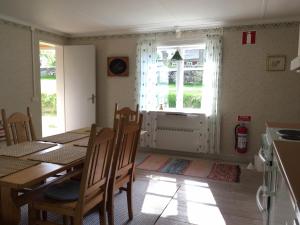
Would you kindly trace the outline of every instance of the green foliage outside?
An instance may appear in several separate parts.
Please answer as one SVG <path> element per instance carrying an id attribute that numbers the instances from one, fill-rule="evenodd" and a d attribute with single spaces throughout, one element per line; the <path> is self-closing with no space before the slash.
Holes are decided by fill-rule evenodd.
<path id="1" fill-rule="evenodd" d="M 42 108 L 42 115 L 56 115 L 57 112 L 56 107 L 57 98 L 56 94 L 47 94 L 43 93 L 41 94 Z"/>
<path id="2" fill-rule="evenodd" d="M 201 106 L 201 96 L 199 95 L 197 95 L 189 93 L 184 93 L 183 106 L 185 108 L 200 108 Z"/>
<path id="3" fill-rule="evenodd" d="M 47 61 L 47 67 L 56 67 L 56 58 L 55 51 L 53 50 L 40 50 L 40 59 L 43 58 Z"/>
<path id="4" fill-rule="evenodd" d="M 169 92 L 168 97 L 169 108 L 176 108 L 176 93 Z"/>
<path id="5" fill-rule="evenodd" d="M 198 84 L 185 84 L 184 86 L 183 103 L 183 107 L 186 108 L 199 108 L 201 107 L 202 91 L 202 85 Z M 169 84 L 169 88 L 168 99 L 169 108 L 175 108 L 176 106 L 176 88 L 175 84 Z"/>
<path id="6" fill-rule="evenodd" d="M 55 76 L 51 75 L 44 75 L 46 76 L 41 76 L 41 79 L 44 80 L 56 80 L 56 76 L 54 75 Z"/>

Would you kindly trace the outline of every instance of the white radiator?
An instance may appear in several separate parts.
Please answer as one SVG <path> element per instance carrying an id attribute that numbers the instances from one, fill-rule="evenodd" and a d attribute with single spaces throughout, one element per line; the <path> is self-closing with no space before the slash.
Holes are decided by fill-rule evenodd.
<path id="1" fill-rule="evenodd" d="M 187 152 L 199 152 L 203 151 L 204 143 L 205 115 L 201 114 L 188 114 L 166 113 L 159 113 L 157 116 L 156 144 L 156 148 L 167 150 L 171 150 Z"/>

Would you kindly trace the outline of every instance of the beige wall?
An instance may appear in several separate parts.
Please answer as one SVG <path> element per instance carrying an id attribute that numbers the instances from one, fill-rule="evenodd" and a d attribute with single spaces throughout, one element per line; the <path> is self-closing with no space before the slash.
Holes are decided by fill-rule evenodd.
<path id="1" fill-rule="evenodd" d="M 286 55 L 287 59 L 287 68 L 292 58 L 297 55 L 298 26 L 294 25 L 285 26 L 285 25 L 275 27 L 269 26 L 264 27 L 260 26 L 254 28 L 257 32 L 257 41 L 255 45 L 245 46 L 241 45 L 242 29 L 233 28 L 224 30 L 223 72 L 221 85 L 222 89 L 221 94 L 221 113 L 222 117 L 221 132 L 221 157 L 243 161 L 251 160 L 253 156 L 257 152 L 260 145 L 260 135 L 264 132 L 265 128 L 264 124 L 266 120 L 282 121 L 300 121 L 300 104 L 298 104 L 300 95 L 300 75 L 287 69 L 283 72 L 266 72 L 266 61 L 267 55 Z M 118 102 L 124 105 L 134 106 L 134 79 L 136 38 L 132 37 L 118 37 L 103 39 L 78 39 L 71 42 L 73 44 L 95 44 L 97 49 L 97 87 L 98 103 L 97 108 L 98 122 L 103 125 L 111 125 L 114 103 Z M 237 115 L 252 115 L 252 120 L 249 126 L 250 140 L 248 153 L 244 155 L 239 155 L 234 152 L 234 127 L 236 124 Z M 130 76 L 127 78 L 115 78 L 107 77 L 107 71 L 106 60 L 108 56 L 125 56 L 130 57 Z"/>
<path id="2" fill-rule="evenodd" d="M 264 124 L 266 120 L 273 121 L 300 121 L 300 106 L 299 102 L 300 92 L 300 74 L 289 71 L 289 62 L 297 55 L 298 37 L 298 26 L 277 28 L 257 29 L 257 40 L 255 45 L 245 46 L 241 45 L 241 30 L 224 30 L 224 49 L 221 100 L 222 124 L 221 141 L 222 153 L 228 155 L 241 158 L 251 158 L 252 155 L 257 152 L 260 145 L 260 135 L 264 132 L 265 128 Z M 252 115 L 252 120 L 249 126 L 250 130 L 249 142 L 249 152 L 244 156 L 239 156 L 233 152 L 234 140 L 233 132 L 237 115 Z M 267 55 L 285 55 L 287 60 L 287 69 L 283 72 L 270 72 L 266 71 L 266 61 Z"/>
<path id="3" fill-rule="evenodd" d="M 239 160 L 249 160 L 258 150 L 260 143 L 260 136 L 265 128 L 264 124 L 265 120 L 282 121 L 300 121 L 300 106 L 299 102 L 300 92 L 300 75 L 287 69 L 283 72 L 266 72 L 266 55 L 281 54 L 287 56 L 287 68 L 291 59 L 297 55 L 298 27 L 294 25 L 281 25 L 279 26 L 254 27 L 250 29 L 257 30 L 257 44 L 249 46 L 241 46 L 241 30 L 236 28 L 224 29 L 223 69 L 221 87 L 221 113 L 222 117 L 221 132 L 221 156 Z M 97 90 L 97 122 L 104 126 L 111 126 L 115 101 L 122 105 L 134 106 L 134 92 L 135 82 L 134 78 L 137 36 L 97 38 L 81 38 L 69 40 L 53 35 L 39 32 L 35 38 L 59 44 L 94 44 L 97 50 L 96 73 Z M 0 23 L 0 106 L 13 111 L 23 111 L 27 104 L 33 108 L 36 126 L 40 128 L 40 103 L 31 101 L 32 93 L 31 64 L 31 41 L 30 30 Z M 242 156 L 234 153 L 234 139 L 233 130 L 236 123 L 236 118 L 238 114 L 245 115 L 251 115 L 249 152 Z M 108 56 L 129 56 L 130 62 L 130 77 L 123 78 L 107 77 L 107 60 Z"/>
<path id="4" fill-rule="evenodd" d="M 17 27 L 0 23 L 0 92 L 1 90 L 0 99 L 0 107 L 6 109 L 8 113 L 15 111 L 26 111 L 26 106 L 32 106 L 31 99 L 32 93 L 32 71 L 31 42 L 31 35 L 30 30 L 25 28 Z"/>
<path id="5" fill-rule="evenodd" d="M 37 134 L 41 135 L 41 111 L 40 102 L 39 65 L 39 58 L 37 53 L 35 56 L 35 66 L 36 76 L 34 77 L 36 85 L 36 89 L 33 88 L 33 76 L 32 39 L 30 27 L 0 21 L 0 108 L 5 108 L 8 115 L 15 111 L 26 112 L 26 107 L 29 106 L 33 115 L 34 124 Z M 38 53 L 38 44 L 39 40 L 52 42 L 58 44 L 62 44 L 66 42 L 66 39 L 59 36 L 39 31 L 35 31 L 34 51 Z M 35 90 L 37 96 L 36 100 L 32 99 Z"/>

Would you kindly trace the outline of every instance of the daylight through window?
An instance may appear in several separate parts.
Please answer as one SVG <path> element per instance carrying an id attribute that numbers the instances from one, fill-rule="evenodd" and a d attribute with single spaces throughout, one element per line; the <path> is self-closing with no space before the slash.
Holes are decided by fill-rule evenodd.
<path id="1" fill-rule="evenodd" d="M 159 101 L 163 108 L 168 110 L 183 111 L 195 110 L 197 111 L 201 109 L 203 78 L 204 54 L 205 44 L 200 45 L 182 46 L 177 46 L 167 47 L 161 46 L 157 48 L 157 66 L 159 93 Z M 183 58 L 183 61 L 171 61 L 171 59 L 177 49 Z"/>

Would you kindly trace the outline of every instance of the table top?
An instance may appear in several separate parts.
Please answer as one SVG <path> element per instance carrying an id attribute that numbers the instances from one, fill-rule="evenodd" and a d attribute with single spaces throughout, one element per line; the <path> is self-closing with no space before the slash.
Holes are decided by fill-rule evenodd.
<path id="1" fill-rule="evenodd" d="M 83 163 L 84 158 L 80 159 L 66 165 L 61 165 L 53 163 L 42 162 L 36 165 L 17 172 L 0 178 L 0 186 L 4 186 L 17 189 L 29 188 L 36 184 L 37 184 L 52 176 L 75 166 Z M 76 140 L 65 144 L 57 144 L 56 146 L 33 153 L 19 158 L 22 159 L 27 159 L 32 156 L 45 153 L 51 151 L 53 151 L 64 146 L 73 146 L 75 142 L 79 140 Z M 83 133 L 89 133 L 91 128 L 83 128 L 76 130 L 70 132 Z M 145 131 L 141 131 L 141 136 L 147 132 Z M 85 148 L 76 146 L 78 147 L 75 148 Z"/>
<path id="2" fill-rule="evenodd" d="M 0 185 L 3 186 L 7 186 L 18 189 L 28 188 L 35 184 L 36 184 L 44 180 L 49 177 L 66 170 L 79 164 L 83 163 L 84 158 L 81 159 L 66 165 L 61 165 L 52 163 L 42 162 L 34 166 L 29 167 L 25 169 L 1 178 L 0 179 Z M 62 145 L 58 145 L 54 147 L 53 147 L 22 157 L 19 158 L 22 159 L 26 159 L 30 157 L 31 156 L 41 154 L 61 148 L 63 146 Z M 70 144 L 63 145 L 64 146 L 68 145 L 72 145 L 72 143 L 68 143 Z"/>
<path id="3" fill-rule="evenodd" d="M 36 165 L 17 172 L 0 178 L 0 186 L 4 186 L 13 188 L 18 189 L 28 188 L 43 181 L 47 178 L 66 170 L 75 166 L 83 163 L 84 158 L 75 161 L 69 164 L 65 165 L 61 165 L 53 163 L 42 162 Z M 72 146 L 75 141 L 64 144 L 58 144 L 52 147 L 18 158 L 23 159 L 27 159 L 31 156 L 42 154 L 47 152 L 56 150 L 64 146 Z M 82 128 L 80 129 L 68 132 L 83 133 L 89 133 L 91 128 Z M 75 147 L 78 148 L 80 147 Z"/>

